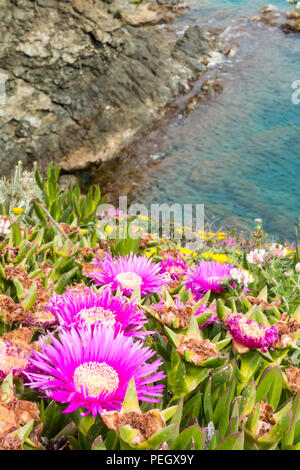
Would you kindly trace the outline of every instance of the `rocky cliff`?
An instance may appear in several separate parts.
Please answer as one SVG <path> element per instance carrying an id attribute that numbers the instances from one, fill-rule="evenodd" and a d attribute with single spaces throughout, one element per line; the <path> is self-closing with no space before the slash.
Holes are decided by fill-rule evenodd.
<path id="1" fill-rule="evenodd" d="M 160 24 L 171 19 L 182 11 L 179 0 L 159 0 L 155 3 L 132 4 L 122 0 L 72 0 L 68 1 L 42 0 L 0 0 L 0 83 L 5 84 L 5 94 L 2 99 L 0 122 L 0 169 L 2 174 L 8 174 L 20 158 L 28 167 L 35 159 L 41 167 L 46 167 L 50 160 L 59 163 L 63 170 L 70 172 L 90 167 L 113 158 L 124 148 L 130 144 L 157 119 L 162 117 L 166 106 L 179 94 L 189 90 L 191 80 L 196 78 L 205 68 L 208 53 L 214 45 L 214 40 L 197 26 L 190 27 L 182 34 Z"/>

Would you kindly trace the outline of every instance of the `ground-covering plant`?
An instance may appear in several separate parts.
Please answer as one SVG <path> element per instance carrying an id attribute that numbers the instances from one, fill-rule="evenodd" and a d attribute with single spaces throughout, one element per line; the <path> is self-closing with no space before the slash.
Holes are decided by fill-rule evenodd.
<path id="1" fill-rule="evenodd" d="M 25 173 L 26 181 L 30 181 L 30 192 L 24 184 L 22 168 L 18 165 L 13 183 L 1 180 L 0 234 L 0 449 L 89 450 L 158 449 L 231 450 L 300 449 L 300 249 L 295 245 L 270 242 L 260 226 L 247 240 L 234 233 L 202 231 L 203 247 L 191 251 L 179 240 L 166 240 L 147 232 L 144 217 L 129 218 L 117 212 L 100 214 L 105 201 L 98 188 L 92 188 L 84 196 L 77 184 L 62 192 L 58 183 L 59 170 L 50 166 L 44 180 L 36 169 L 34 175 Z M 136 239 L 126 224 L 133 221 L 137 229 L 142 220 L 144 228 Z M 127 237 L 109 237 L 116 226 L 119 221 Z"/>

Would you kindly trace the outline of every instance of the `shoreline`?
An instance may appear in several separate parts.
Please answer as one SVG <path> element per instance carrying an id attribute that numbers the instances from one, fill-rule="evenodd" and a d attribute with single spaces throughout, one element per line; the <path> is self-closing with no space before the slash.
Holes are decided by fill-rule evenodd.
<path id="1" fill-rule="evenodd" d="M 46 168 L 49 161 L 59 164 L 63 172 L 68 173 L 83 170 L 114 158 L 157 120 L 164 116 L 166 107 L 177 97 L 190 91 L 191 85 L 206 69 L 209 54 L 218 48 L 218 39 L 208 35 L 198 26 L 190 26 L 181 37 L 168 23 L 165 28 L 160 22 L 181 16 L 186 5 L 177 0 L 160 1 L 155 9 L 144 4 L 134 5 L 118 0 L 106 3 L 95 0 L 75 0 L 56 2 L 45 0 L 42 5 L 33 5 L 30 0 L 24 0 L 22 10 L 8 1 L 6 19 L 0 26 L 0 40 L 3 44 L 0 56 L 0 81 L 5 85 L 5 102 L 1 119 L 0 152 L 7 157 L 0 162 L 1 171 L 8 175 L 20 158 L 27 169 L 36 161 L 40 169 Z"/>
<path id="2" fill-rule="evenodd" d="M 220 81 L 218 77 L 218 70 L 208 69 L 198 78 L 190 81 L 191 90 L 176 97 L 172 103 L 166 105 L 166 111 L 163 116 L 155 120 L 150 128 L 146 128 L 133 142 L 123 149 L 120 152 L 113 160 L 102 163 L 99 168 L 95 167 L 88 174 L 88 184 L 99 184 L 106 194 L 111 202 L 115 202 L 121 186 L 121 192 L 125 194 L 127 186 L 130 187 L 130 183 L 119 183 L 118 178 L 119 174 L 125 180 L 124 173 L 127 174 L 126 166 L 131 165 L 133 168 L 135 160 L 139 162 L 138 167 L 148 164 L 153 154 L 155 156 L 156 149 L 161 141 L 168 132 L 169 126 L 182 115 L 184 117 L 197 106 L 207 102 L 216 93 L 221 92 L 223 88 L 222 80 Z M 288 11 L 279 10 L 279 8 L 271 5 L 261 8 L 257 16 L 246 16 L 253 24 L 258 23 L 266 27 L 271 26 L 272 28 L 281 29 L 285 34 L 297 32 L 291 26 L 300 15 L 293 13 L 294 10 Z M 224 26 L 209 26 L 204 29 L 217 37 L 219 41 L 218 47 L 216 49 L 217 54 L 222 54 L 222 58 L 230 57 L 234 57 L 239 48 L 239 44 L 233 38 L 228 45 L 224 46 L 224 41 L 222 37 L 225 30 Z M 209 90 L 201 93 L 201 84 L 207 79 Z M 148 158 L 144 157 L 146 152 Z"/>

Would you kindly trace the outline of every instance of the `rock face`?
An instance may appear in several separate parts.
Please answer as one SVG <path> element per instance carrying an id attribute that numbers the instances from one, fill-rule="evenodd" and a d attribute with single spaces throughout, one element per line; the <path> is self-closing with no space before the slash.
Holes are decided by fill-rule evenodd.
<path id="1" fill-rule="evenodd" d="M 287 12 L 279 10 L 279 8 L 271 4 L 261 8 L 260 12 L 260 16 L 256 16 L 251 18 L 252 21 L 260 21 L 269 26 L 281 28 L 283 32 L 287 34 L 292 33 L 300 33 L 300 3 L 299 1 L 294 9 Z"/>
<path id="2" fill-rule="evenodd" d="M 50 161 L 55 161 L 67 172 L 87 168 L 113 158 L 151 125 L 154 120 L 163 116 L 165 106 L 178 94 L 190 90 L 189 82 L 205 69 L 206 57 L 215 42 L 197 26 L 191 27 L 181 36 L 172 31 L 157 25 L 177 15 L 180 7 L 179 0 L 159 0 L 157 4 L 145 3 L 134 5 L 124 0 L 72 0 L 68 1 L 46 0 L 0 0 L 0 84 L 5 82 L 5 97 L 0 93 L 0 128 L 0 169 L 2 174 L 8 174 L 20 158 L 28 167 L 35 159 L 41 167 L 46 167 Z"/>

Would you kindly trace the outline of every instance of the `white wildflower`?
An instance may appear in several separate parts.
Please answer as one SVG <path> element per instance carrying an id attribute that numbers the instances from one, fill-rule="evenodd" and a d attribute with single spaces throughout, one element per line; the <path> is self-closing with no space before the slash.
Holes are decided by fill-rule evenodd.
<path id="1" fill-rule="evenodd" d="M 247 261 L 252 264 L 258 264 L 263 263 L 267 253 L 264 249 L 254 249 L 248 254 L 247 255 Z"/>
<path id="2" fill-rule="evenodd" d="M 230 272 L 231 277 L 235 280 L 240 284 L 247 288 L 249 284 L 253 282 L 254 281 L 254 277 L 246 270 L 245 269 L 233 268 Z"/>
<path id="3" fill-rule="evenodd" d="M 4 218 L 5 217 L 0 217 L 0 237 L 3 237 L 9 234 L 9 231 L 10 221 Z"/>

